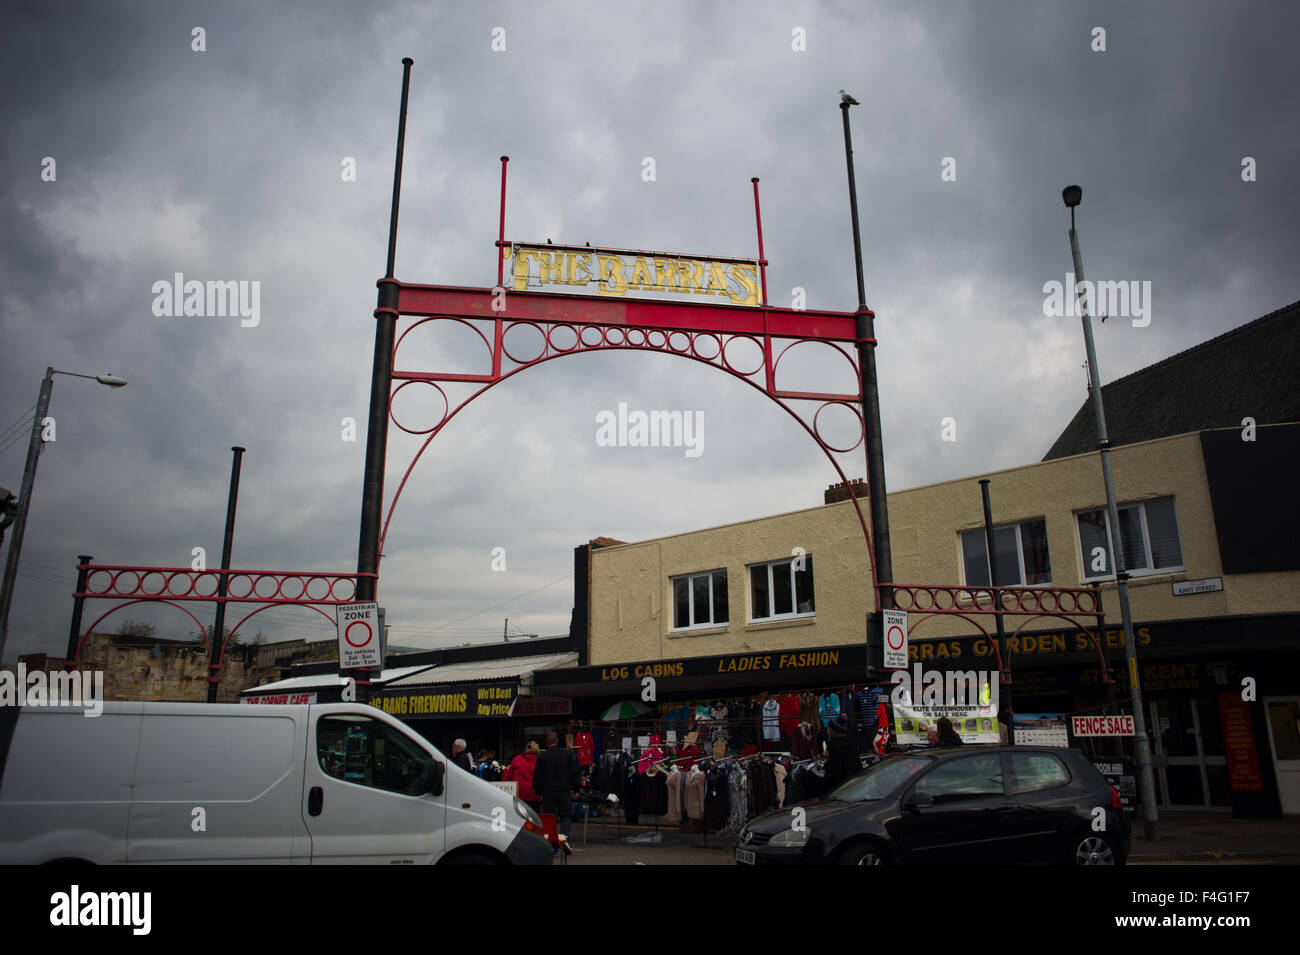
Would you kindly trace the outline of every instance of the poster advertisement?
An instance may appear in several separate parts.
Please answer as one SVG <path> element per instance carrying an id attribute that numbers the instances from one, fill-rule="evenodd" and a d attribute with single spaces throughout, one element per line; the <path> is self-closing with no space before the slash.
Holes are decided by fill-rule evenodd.
<path id="1" fill-rule="evenodd" d="M 1256 740 L 1250 711 L 1248 706 L 1234 690 L 1219 693 L 1219 706 L 1228 774 L 1231 788 L 1235 792 L 1258 792 L 1263 790 L 1263 782 L 1256 746 Z"/>
<path id="2" fill-rule="evenodd" d="M 1030 745 L 1069 748 L 1069 731 L 1065 714 L 1017 713 L 1014 716 L 1014 741 L 1016 745 Z"/>
<path id="3" fill-rule="evenodd" d="M 956 732 L 965 743 L 1000 743 L 1000 737 L 996 706 L 958 707 L 934 706 L 911 706 L 894 702 L 893 707 L 897 741 L 901 746 L 927 744 L 926 734 L 929 727 L 935 724 L 940 717 L 946 717 L 951 721 Z"/>

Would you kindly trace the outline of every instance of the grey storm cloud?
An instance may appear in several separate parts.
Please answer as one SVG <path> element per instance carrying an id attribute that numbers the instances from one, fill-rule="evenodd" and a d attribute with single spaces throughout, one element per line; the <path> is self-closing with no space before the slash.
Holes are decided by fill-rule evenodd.
<path id="1" fill-rule="evenodd" d="M 131 385 L 112 393 L 84 380 L 56 377 L 51 411 L 58 433 L 42 454 L 6 654 L 63 649 L 76 554 L 112 564 L 188 566 L 195 546 L 219 559 L 231 445 L 246 446 L 233 563 L 237 568 L 355 570 L 376 280 L 383 273 L 402 56 L 414 58 L 396 275 L 405 281 L 486 287 L 494 284 L 500 154 L 510 155 L 507 238 L 737 256 L 757 254 L 750 177 L 759 176 L 771 303 L 850 311 L 856 304 L 838 90 L 850 91 L 868 304 L 875 310 L 888 485 L 894 490 L 1037 461 L 1085 397 L 1079 322 L 1043 315 L 1044 285 L 1071 271 L 1061 187 L 1082 184 L 1079 230 L 1089 278 L 1152 282 L 1152 323 L 1141 329 L 1120 318 L 1096 325 L 1101 373 L 1109 381 L 1296 300 L 1297 86 L 1292 46 L 1300 11 L 1275 3 L 553 4 L 381 3 L 59 3 L 14 5 L 0 43 L 5 136 L 0 148 L 0 426 L 18 422 L 0 441 L 0 485 L 19 487 L 26 445 L 22 426 L 45 368 L 123 375 Z M 692 362 L 631 352 L 565 358 L 533 368 L 475 400 L 429 446 L 402 493 L 386 543 L 380 592 L 397 644 L 427 646 L 492 639 L 508 616 L 513 629 L 548 634 L 568 629 L 573 547 L 599 534 L 635 540 L 815 505 L 836 474 L 799 425 L 752 389 Z M 599 447 L 595 416 L 624 402 L 629 408 L 703 411 L 705 450 Z M 188 279 L 260 282 L 260 320 L 155 316 L 152 287 L 179 272 Z M 471 367 L 484 358 L 474 339 L 424 326 L 402 346 L 399 367 Z M 331 624 L 306 610 L 277 608 L 252 619 L 241 637 L 329 636 Z M 153 619 L 163 635 L 183 637 L 194 624 L 173 610 L 133 606 L 105 620 Z M 388 465 L 388 501 L 420 441 L 393 429 Z M 790 353 L 792 382 L 833 377 L 842 361 Z M 402 394 L 394 408 L 414 424 L 441 405 L 430 389 Z M 865 473 L 860 451 L 841 457 L 849 477 Z M 957 441 L 940 440 L 943 418 L 956 418 Z M 1242 182 L 1243 157 L 1257 161 L 1257 181 Z M 507 571 L 490 569 L 494 547 L 506 549 Z M 42 181 L 44 157 L 57 161 L 57 180 Z M 347 417 L 357 420 L 357 441 L 342 440 Z"/>

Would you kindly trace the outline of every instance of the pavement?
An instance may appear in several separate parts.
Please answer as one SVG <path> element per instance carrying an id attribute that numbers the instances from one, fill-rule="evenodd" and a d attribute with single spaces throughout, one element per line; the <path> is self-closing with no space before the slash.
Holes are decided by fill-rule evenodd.
<path id="1" fill-rule="evenodd" d="M 1168 862 L 1222 862 L 1226 861 L 1300 863 L 1300 817 L 1293 816 L 1276 819 L 1237 819 L 1226 813 L 1195 812 L 1166 810 L 1160 814 L 1157 826 L 1158 840 L 1149 841 L 1144 837 L 1142 817 L 1129 815 L 1133 836 L 1130 862 L 1134 864 Z"/>
<path id="2" fill-rule="evenodd" d="M 1258 820 L 1234 818 L 1225 813 L 1165 811 L 1160 814 L 1157 829 L 1158 840 L 1150 841 L 1144 838 L 1142 817 L 1129 815 L 1133 836 L 1130 860 L 1131 865 L 1180 863 L 1189 864 L 1269 863 L 1300 864 L 1300 817 Z M 732 840 L 727 834 L 686 834 L 675 827 L 619 824 L 614 819 L 591 818 L 584 838 L 583 819 L 574 819 L 571 836 L 574 851 L 567 864 L 629 865 L 733 864 Z"/>

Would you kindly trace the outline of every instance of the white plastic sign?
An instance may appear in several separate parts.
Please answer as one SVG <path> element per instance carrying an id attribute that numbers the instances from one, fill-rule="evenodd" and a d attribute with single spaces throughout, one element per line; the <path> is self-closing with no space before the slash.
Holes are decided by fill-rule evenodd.
<path id="1" fill-rule="evenodd" d="M 380 645 L 378 604 L 374 602 L 338 605 L 336 609 L 336 621 L 338 633 L 339 663 L 340 669 L 371 668 L 382 668 L 382 654 Z"/>

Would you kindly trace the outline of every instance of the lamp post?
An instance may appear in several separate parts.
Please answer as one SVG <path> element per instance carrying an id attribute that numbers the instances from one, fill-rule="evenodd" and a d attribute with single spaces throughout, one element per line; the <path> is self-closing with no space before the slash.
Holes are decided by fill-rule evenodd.
<path id="1" fill-rule="evenodd" d="M 32 429 L 10 546 L 4 570 L 3 582 L 0 586 L 0 660 L 2 660 L 8 633 L 9 616 L 14 587 L 31 499 L 39 455 L 43 447 L 43 432 L 52 390 L 53 376 L 57 374 L 89 379 L 113 388 L 119 388 L 128 384 L 123 378 L 109 374 L 95 376 L 59 371 L 49 366 L 41 383 Z"/>
<path id="2" fill-rule="evenodd" d="M 877 590 L 877 611 L 894 608 L 893 575 L 878 387 L 875 353 L 874 313 L 867 307 L 866 302 L 857 201 L 850 131 L 849 108 L 858 102 L 841 90 L 841 103 L 857 284 L 859 302 L 855 315 L 856 346 L 858 358 L 867 462 L 868 491 L 872 530 L 872 542 Z"/>
<path id="3" fill-rule="evenodd" d="M 1146 730 L 1128 588 L 1128 576 L 1125 566 L 1110 458 L 1110 449 L 1097 362 L 1080 250 L 1074 220 L 1074 211 L 1081 201 L 1082 190 L 1077 184 L 1063 189 L 1062 198 L 1070 212 L 1071 222 L 1069 233 L 1076 287 L 1085 294 L 1079 295 L 1080 312 L 1086 346 L 1091 396 L 1094 410 L 1107 504 L 1108 541 L 1116 577 L 1128 667 L 1135 732 L 1135 754 L 1138 767 L 1139 798 L 1142 804 L 1145 835 L 1148 840 L 1158 839 L 1158 818 L 1149 740 Z"/>

